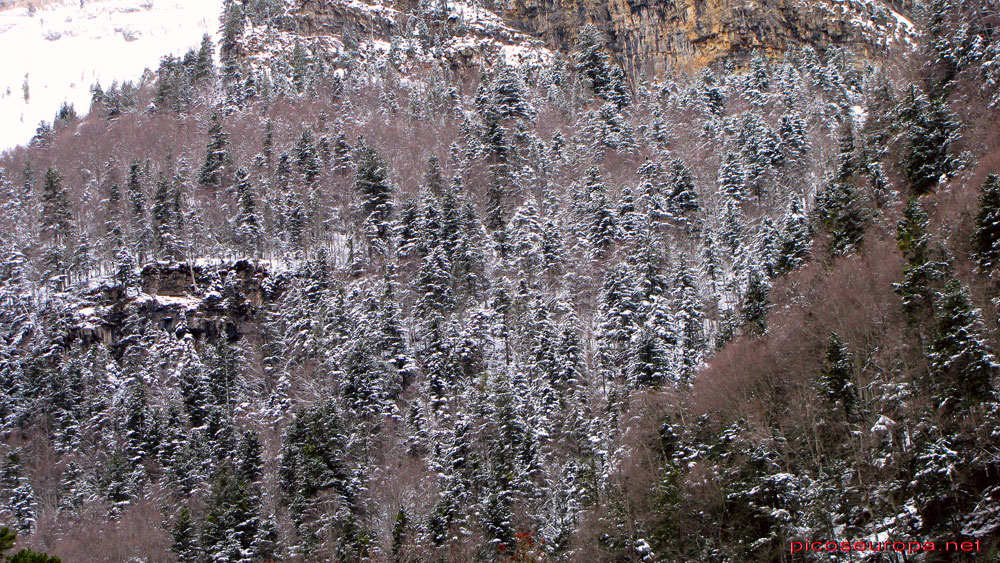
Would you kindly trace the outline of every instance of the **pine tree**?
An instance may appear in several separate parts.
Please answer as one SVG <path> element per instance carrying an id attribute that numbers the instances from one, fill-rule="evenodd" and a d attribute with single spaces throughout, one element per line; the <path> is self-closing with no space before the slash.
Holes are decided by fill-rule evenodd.
<path id="1" fill-rule="evenodd" d="M 808 219 L 802 210 L 798 199 L 793 199 L 786 213 L 781 238 L 780 245 L 774 266 L 774 273 L 779 276 L 790 272 L 796 269 L 808 259 L 810 252 L 812 232 Z"/>
<path id="2" fill-rule="evenodd" d="M 43 257 L 46 269 L 45 279 L 58 290 L 65 288 L 68 268 L 68 252 L 73 228 L 71 210 L 67 194 L 62 183 L 62 177 L 56 169 L 50 167 L 46 172 L 43 188 L 41 218 L 40 225 L 45 246 Z"/>
<path id="3" fill-rule="evenodd" d="M 770 306 L 770 288 L 768 282 L 754 269 L 750 274 L 748 285 L 744 297 L 740 312 L 743 324 L 748 334 L 755 336 L 763 335 L 767 329 L 767 312 Z"/>
<path id="4" fill-rule="evenodd" d="M 198 177 L 199 184 L 216 191 L 222 187 L 226 168 L 231 163 L 231 156 L 229 150 L 229 135 L 223 129 L 222 119 L 218 113 L 213 113 L 211 117 L 208 132 L 209 140 L 206 150 L 206 155 Z"/>
<path id="5" fill-rule="evenodd" d="M 171 551 L 176 554 L 179 562 L 186 563 L 196 563 L 201 560 L 201 553 L 199 547 L 195 523 L 191 516 L 189 508 L 185 506 L 181 508 L 180 512 L 171 529 L 171 538 L 172 540 Z"/>
<path id="6" fill-rule="evenodd" d="M 954 158 L 949 153 L 951 145 L 958 139 L 958 127 L 943 100 L 927 100 L 926 96 L 915 87 L 911 86 L 907 96 L 898 111 L 899 119 L 903 127 L 907 145 L 900 165 L 914 195 L 921 195 L 932 191 L 944 176 L 948 176 L 954 169 Z"/>
<path id="7" fill-rule="evenodd" d="M 830 235 L 828 250 L 835 255 L 849 254 L 862 245 L 866 231 L 872 219 L 871 210 L 867 207 L 864 195 L 851 181 L 831 182 L 824 190 L 817 195 L 815 211 L 821 224 L 826 228 Z"/>
<path id="8" fill-rule="evenodd" d="M 925 320 L 933 311 L 934 293 L 933 289 L 936 282 L 945 276 L 948 268 L 946 263 L 936 259 L 936 253 L 930 248 L 929 221 L 928 216 L 916 199 L 911 199 L 904 210 L 903 219 L 897 224 L 897 241 L 900 249 L 907 261 L 902 282 L 894 286 L 896 293 L 900 295 L 903 301 L 903 308 L 910 324 L 917 324 Z"/>
<path id="9" fill-rule="evenodd" d="M 990 398 L 994 379 L 1000 371 L 1000 364 L 983 337 L 984 326 L 979 311 L 973 308 L 967 291 L 958 280 L 953 279 L 948 281 L 936 304 L 938 312 L 936 338 L 932 344 L 929 356 L 933 372 L 939 378 L 939 386 L 944 394 L 961 399 L 974 404 Z"/>
<path id="10" fill-rule="evenodd" d="M 385 163 L 375 149 L 363 144 L 358 151 L 355 187 L 361 200 L 361 209 L 366 222 L 374 226 L 374 231 L 379 238 L 385 241 L 388 237 L 393 210 L 392 195 L 393 191 L 388 178 L 388 174 Z"/>
<path id="11" fill-rule="evenodd" d="M 262 240 L 263 236 L 261 226 L 262 220 L 257 209 L 256 199 L 248 170 L 244 167 L 240 167 L 237 171 L 235 176 L 236 188 L 239 210 L 234 222 L 236 239 L 240 247 L 246 254 L 259 259 L 262 253 Z"/>
<path id="12" fill-rule="evenodd" d="M 987 272 L 1000 266 L 1000 176 L 991 173 L 984 182 L 979 199 L 979 208 L 976 217 L 972 243 L 973 249 L 973 256 L 980 268 Z"/>
<path id="13" fill-rule="evenodd" d="M 13 532 L 7 527 L 0 527 L 0 555 L 6 563 L 62 563 L 60 558 L 26 548 L 20 550 L 12 555 L 4 555 L 5 552 L 13 548 L 16 540 L 17 534 Z"/>
<path id="14" fill-rule="evenodd" d="M 828 402 L 841 408 L 846 419 L 850 420 L 854 414 L 855 404 L 857 400 L 853 377 L 852 355 L 844 343 L 836 333 L 831 332 L 826 353 L 826 363 L 821 371 L 820 384 L 823 394 Z"/>
<path id="15" fill-rule="evenodd" d="M 607 197 L 607 193 L 599 172 L 595 166 L 588 170 L 584 188 L 588 198 L 588 209 L 591 217 L 588 236 L 595 258 L 601 260 L 606 257 L 617 237 L 617 226 Z"/>

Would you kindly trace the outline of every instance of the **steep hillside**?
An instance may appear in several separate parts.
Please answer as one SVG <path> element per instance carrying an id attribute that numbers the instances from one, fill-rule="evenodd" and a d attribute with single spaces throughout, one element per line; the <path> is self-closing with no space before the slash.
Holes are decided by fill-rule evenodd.
<path id="1" fill-rule="evenodd" d="M 756 51 L 743 61 L 641 78 L 613 56 L 630 43 L 583 25 L 567 45 L 544 44 L 502 12 L 457 2 L 227 1 L 217 44 L 166 58 L 140 83 L 94 91 L 88 115 L 63 112 L 26 145 L 0 154 L 0 549 L 26 547 L 74 561 L 734 561 L 826 561 L 841 554 L 793 552 L 799 542 L 970 541 L 976 554 L 895 554 L 928 561 L 995 557 L 1000 534 L 997 267 L 1000 251 L 1000 130 L 996 120 L 1000 22 L 988 3 L 935 3 L 917 19 L 921 33 L 892 47 L 893 57 L 866 57 L 851 44 Z"/>

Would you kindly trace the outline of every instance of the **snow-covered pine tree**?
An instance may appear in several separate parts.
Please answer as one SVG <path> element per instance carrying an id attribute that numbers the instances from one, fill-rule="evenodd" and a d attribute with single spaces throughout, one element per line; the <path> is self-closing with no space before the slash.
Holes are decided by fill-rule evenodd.
<path id="1" fill-rule="evenodd" d="M 241 166 L 236 172 L 234 180 L 238 207 L 238 213 L 234 219 L 234 229 L 237 245 L 248 256 L 259 259 L 262 255 L 263 245 L 262 219 L 259 213 L 249 170 Z"/>
<path id="2" fill-rule="evenodd" d="M 980 268 L 985 272 L 989 272 L 1000 265 L 1000 176 L 991 173 L 985 180 L 980 193 L 978 210 L 975 221 L 975 229 L 972 242 L 974 259 Z"/>
<path id="3" fill-rule="evenodd" d="M 763 335 L 767 329 L 767 313 L 770 306 L 770 288 L 769 283 L 757 270 L 751 270 L 749 280 L 740 309 L 740 314 L 743 325 L 748 334 L 755 336 Z"/>
<path id="4" fill-rule="evenodd" d="M 848 350 L 846 345 L 836 333 L 831 333 L 828 342 L 825 359 L 826 363 L 821 371 L 819 383 L 822 393 L 827 401 L 841 410 L 846 420 L 851 420 L 855 413 L 857 398 L 856 388 L 853 382 L 854 377 L 853 356 Z"/>
<path id="5" fill-rule="evenodd" d="M 68 284 L 69 252 L 73 228 L 72 216 L 68 196 L 64 188 L 61 174 L 55 168 L 48 168 L 43 184 L 42 204 L 40 222 L 41 231 L 44 247 L 45 281 L 54 289 L 58 291 L 64 289 Z"/>
<path id="6" fill-rule="evenodd" d="M 802 210 L 801 204 L 797 198 L 793 198 L 786 211 L 782 230 L 780 244 L 774 266 L 774 273 L 779 276 L 790 272 L 796 269 L 808 259 L 812 240 L 812 230 L 808 218 Z"/>
<path id="7" fill-rule="evenodd" d="M 226 169 L 230 164 L 232 160 L 230 153 L 229 134 L 223 130 L 222 117 L 217 113 L 213 113 L 210 119 L 208 133 L 209 141 L 206 148 L 206 154 L 202 165 L 199 171 L 198 180 L 199 184 L 215 192 L 221 189 L 225 180 Z"/>
<path id="8" fill-rule="evenodd" d="M 983 336 L 983 322 L 979 311 L 972 306 L 967 289 L 955 278 L 946 283 L 943 293 L 939 294 L 936 306 L 938 312 L 936 337 L 931 346 L 929 357 L 932 369 L 938 380 L 937 386 L 942 396 L 960 399 L 970 404 L 975 404 L 991 398 L 995 378 L 1000 372 L 1000 363 Z"/>
<path id="9" fill-rule="evenodd" d="M 909 200 L 897 227 L 897 240 L 899 248 L 908 261 L 903 273 L 904 277 L 902 282 L 894 286 L 895 291 L 902 298 L 904 311 L 910 324 L 917 325 L 927 323 L 934 310 L 934 289 L 937 283 L 947 275 L 949 267 L 946 262 L 940 259 L 937 252 L 930 246 L 931 240 L 928 232 L 930 219 L 916 198 Z"/>
<path id="10" fill-rule="evenodd" d="M 390 223 L 393 213 L 393 191 L 388 176 L 388 172 L 384 161 L 375 149 L 363 143 L 358 150 L 355 188 L 361 201 L 361 209 L 366 223 L 374 226 L 374 234 L 383 241 L 387 239 L 390 231 Z"/>

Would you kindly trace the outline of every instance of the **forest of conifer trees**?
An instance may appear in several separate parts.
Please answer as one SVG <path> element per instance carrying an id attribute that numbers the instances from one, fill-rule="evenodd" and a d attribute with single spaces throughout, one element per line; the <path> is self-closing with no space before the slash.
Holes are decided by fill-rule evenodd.
<path id="1" fill-rule="evenodd" d="M 232 1 L 226 3 L 218 46 L 209 37 L 183 57 L 165 57 L 138 82 L 95 88 L 87 115 L 67 106 L 26 145 L 0 154 L 0 526 L 0 556 L 15 561 L 185 561 L 835 561 L 840 554 L 791 555 L 791 541 L 980 540 L 986 561 L 1000 550 L 1000 379 L 997 265 L 1000 259 L 1000 138 L 997 127 L 1000 21 L 993 3 L 934 0 L 917 9 L 922 30 L 911 47 L 884 58 L 866 58 L 845 48 L 749 54 L 690 73 L 628 77 L 596 26 L 581 28 L 574 49 L 545 64 L 458 67 L 425 55 L 443 40 L 430 2 L 384 51 L 365 50 L 355 38 L 334 54 L 302 37 L 278 55 L 253 56 L 254 35 L 284 25 L 281 1 Z"/>

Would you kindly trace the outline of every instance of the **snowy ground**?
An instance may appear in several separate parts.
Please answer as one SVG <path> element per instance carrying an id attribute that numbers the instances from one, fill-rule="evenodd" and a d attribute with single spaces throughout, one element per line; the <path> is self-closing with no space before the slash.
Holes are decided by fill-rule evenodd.
<path id="1" fill-rule="evenodd" d="M 0 151 L 29 141 L 41 120 L 51 121 L 64 100 L 72 103 L 80 115 L 89 111 L 90 87 L 98 81 L 106 88 L 114 81 L 137 80 L 145 68 L 157 68 L 161 55 L 181 54 L 189 48 L 198 46 L 205 32 L 217 35 L 222 0 L 64 0 L 51 2 L 32 13 L 26 8 L 0 9 Z"/>

